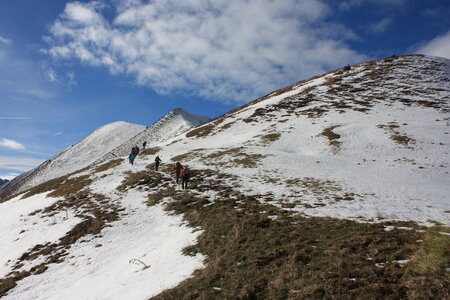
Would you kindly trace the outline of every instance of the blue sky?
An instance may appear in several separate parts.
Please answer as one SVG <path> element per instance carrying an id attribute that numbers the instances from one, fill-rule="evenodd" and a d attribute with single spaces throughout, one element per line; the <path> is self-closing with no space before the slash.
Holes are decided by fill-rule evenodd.
<path id="1" fill-rule="evenodd" d="M 445 0 L 346 0 L 342 1 L 320 0 L 184 0 L 103 0 L 93 1 L 15 0 L 0 2 L 0 178 L 11 178 L 34 167 L 78 141 L 98 127 L 119 120 L 137 124 L 150 125 L 175 107 L 181 107 L 191 112 L 214 117 L 265 94 L 293 83 L 346 65 L 393 55 L 420 53 L 450 58 L 450 2 Z"/>

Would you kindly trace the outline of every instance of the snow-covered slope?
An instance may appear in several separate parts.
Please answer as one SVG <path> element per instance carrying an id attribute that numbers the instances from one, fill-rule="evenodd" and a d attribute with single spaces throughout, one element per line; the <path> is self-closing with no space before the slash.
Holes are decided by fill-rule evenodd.
<path id="1" fill-rule="evenodd" d="M 9 180 L 5 179 L 1 179 L 0 177 L 0 186 L 1 186 L 7 183 Z"/>
<path id="2" fill-rule="evenodd" d="M 192 128 L 205 123 L 211 119 L 205 116 L 190 113 L 180 108 L 175 108 L 162 118 L 129 140 L 125 142 L 101 158 L 98 162 L 106 161 L 129 154 L 132 147 L 134 146 L 138 146 L 142 148 L 143 143 L 146 142 L 148 147 L 152 147 L 157 146 L 164 142 L 169 140 L 187 131 Z"/>
<path id="3" fill-rule="evenodd" d="M 154 157 L 145 154 L 138 157 L 135 166 L 130 166 L 125 159 L 130 147 L 147 139 L 136 137 L 110 157 L 121 156 L 119 161 L 104 157 L 101 165 L 95 164 L 65 181 L 48 184 L 45 194 L 39 188 L 34 195 L 20 196 L 0 204 L 0 266 L 0 275 L 12 286 L 3 299 L 146 299 L 180 283 L 206 262 L 203 254 L 183 255 L 184 248 L 195 243 L 203 228 L 188 228 L 181 217 L 164 210 L 164 205 L 173 201 L 178 195 L 193 195 L 206 201 L 198 203 L 186 201 L 181 205 L 208 206 L 224 198 L 245 195 L 308 216 L 328 216 L 368 222 L 391 220 L 415 221 L 427 226 L 435 221 L 450 226 L 449 178 L 450 60 L 420 56 L 402 56 L 365 63 L 325 74 L 272 93 L 178 136 L 161 129 L 160 137 L 175 136 L 165 141 L 148 140 L 149 146 L 157 145 L 165 163 L 180 161 L 199 174 L 193 177 L 202 188 L 182 192 L 172 180 L 166 164 L 157 172 L 149 170 Z M 219 173 L 229 189 L 227 195 L 216 190 Z M 246 201 L 244 196 L 235 202 Z"/>
<path id="4" fill-rule="evenodd" d="M 44 182 L 61 176 L 66 175 L 83 168 L 91 164 L 101 157 L 115 148 L 144 130 L 145 126 L 119 121 L 98 128 L 79 142 L 46 161 L 35 169 L 12 180 L 1 189 L 2 194 L 20 192 Z"/>
<path id="5" fill-rule="evenodd" d="M 182 133 L 192 128 L 202 124 L 210 120 L 209 117 L 193 114 L 177 107 L 152 125 L 147 127 L 143 126 L 119 121 L 101 127 L 76 144 L 50 159 L 32 171 L 22 174 L 0 188 L 0 196 L 4 197 L 23 191 L 39 184 L 58 177 L 69 174 L 85 167 L 95 162 L 100 162 L 127 155 L 132 147 L 137 145 L 142 147 L 143 141 L 147 142 L 147 147 L 152 147 L 177 136 Z"/>
<path id="6" fill-rule="evenodd" d="M 242 179 L 239 183 L 241 190 L 248 190 L 255 194 L 270 194 L 280 207 L 288 207 L 308 215 L 369 220 L 414 220 L 424 224 L 431 219 L 450 226 L 450 185 L 449 109 L 450 93 L 450 63 L 447 59 L 422 56 L 402 56 L 365 63 L 333 72 L 301 82 L 257 100 L 187 134 L 188 138 L 182 142 L 169 145 L 160 153 L 166 157 L 182 156 L 188 158 L 186 162 L 197 167 L 218 166 L 223 171 L 237 176 Z M 238 162 L 246 158 L 255 162 L 250 167 Z"/>

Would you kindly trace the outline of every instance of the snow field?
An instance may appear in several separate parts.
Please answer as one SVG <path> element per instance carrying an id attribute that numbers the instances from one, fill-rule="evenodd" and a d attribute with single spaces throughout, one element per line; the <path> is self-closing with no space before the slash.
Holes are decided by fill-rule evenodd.
<path id="1" fill-rule="evenodd" d="M 36 245 L 55 242 L 81 220 L 68 211 L 67 215 L 63 212 L 51 218 L 43 217 L 39 214 L 29 215 L 35 211 L 47 207 L 60 200 L 59 198 L 47 197 L 47 193 L 39 194 L 23 199 L 19 196 L 11 200 L 4 203 L 0 203 L 0 270 L 0 278 L 4 277 L 11 272 L 15 261 L 28 250 Z M 20 270 L 29 269 L 30 266 L 37 265 L 41 262 L 32 261 L 25 264 Z"/>
<path id="2" fill-rule="evenodd" d="M 94 193 L 101 193 L 122 205 L 125 209 L 124 214 L 119 221 L 113 222 L 110 227 L 104 228 L 99 236 L 87 236 L 76 242 L 69 251 L 70 252 L 64 262 L 50 265 L 44 273 L 28 277 L 20 281 L 17 287 L 10 291 L 3 299 L 146 299 L 176 285 L 190 276 L 194 270 L 202 267 L 204 258 L 200 253 L 194 257 L 182 255 L 182 249 L 195 243 L 200 231 L 195 232 L 184 223 L 181 216 L 169 215 L 161 205 L 146 206 L 146 192 L 131 190 L 121 194 L 115 189 L 124 177 L 123 171 L 143 169 L 147 165 L 140 161 L 136 169 L 125 162 L 113 169 L 93 175 L 98 178 L 90 187 Z M 41 238 L 36 233 L 36 239 Z"/>

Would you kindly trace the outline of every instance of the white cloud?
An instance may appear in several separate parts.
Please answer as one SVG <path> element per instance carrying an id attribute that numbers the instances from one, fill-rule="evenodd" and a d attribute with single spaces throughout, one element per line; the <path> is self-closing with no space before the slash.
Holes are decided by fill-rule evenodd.
<path id="1" fill-rule="evenodd" d="M 20 157 L 4 156 L 0 156 L 0 168 L 3 169 L 18 171 L 25 172 L 30 170 L 38 166 L 44 162 L 45 161 L 41 159 L 29 158 Z"/>
<path id="2" fill-rule="evenodd" d="M 2 179 L 11 180 L 21 174 L 17 173 L 8 173 L 6 174 L 0 174 L 0 179 Z"/>
<path id="3" fill-rule="evenodd" d="M 0 146 L 16 150 L 24 150 L 25 148 L 22 144 L 13 140 L 2 138 L 4 139 L 0 139 Z"/>
<path id="4" fill-rule="evenodd" d="M 7 45 L 12 44 L 13 41 L 10 39 L 5 38 L 1 36 L 0 37 L 0 43 L 7 44 Z"/>
<path id="5" fill-rule="evenodd" d="M 58 82 L 58 79 L 56 73 L 52 68 L 48 68 L 46 71 L 48 79 L 51 82 Z"/>
<path id="6" fill-rule="evenodd" d="M 161 93 L 173 93 L 177 91 L 187 91 L 205 98 L 243 101 L 291 83 L 342 65 L 358 62 L 366 58 L 339 41 L 355 36 L 352 32 L 338 24 L 325 23 L 325 17 L 331 12 L 324 0 L 219 0 L 213 1 L 191 0 L 180 1 L 170 0 L 155 0 L 145 4 L 137 0 L 114 0 L 116 14 L 110 22 L 103 16 L 100 2 L 83 3 L 77 2 L 68 3 L 64 11 L 51 27 L 51 37 L 46 39 L 51 44 L 47 52 L 56 59 L 77 59 L 86 65 L 107 67 L 111 73 L 131 75 L 138 84 L 148 86 Z"/>
<path id="7" fill-rule="evenodd" d="M 419 49 L 416 51 L 419 53 L 425 54 L 427 55 L 443 57 L 449 59 L 450 59 L 450 29 L 448 32 L 442 35 L 435 38 L 427 43 Z"/>
<path id="8" fill-rule="evenodd" d="M 60 136 L 63 132 L 64 131 L 60 131 L 58 132 L 57 132 L 51 135 L 53 137 Z"/>

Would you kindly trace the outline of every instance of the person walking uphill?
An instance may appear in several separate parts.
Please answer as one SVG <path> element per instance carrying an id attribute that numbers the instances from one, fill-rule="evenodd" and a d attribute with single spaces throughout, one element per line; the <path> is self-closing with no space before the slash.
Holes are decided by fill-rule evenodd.
<path id="1" fill-rule="evenodd" d="M 161 160 L 162 161 L 159 157 L 158 155 L 155 159 L 155 170 L 158 171 Z"/>
<path id="2" fill-rule="evenodd" d="M 139 155 L 140 149 L 138 146 L 134 146 L 132 149 L 132 153 L 136 156 L 134 157 L 137 157 L 138 153 Z"/>
<path id="3" fill-rule="evenodd" d="M 182 189 L 187 189 L 187 187 L 191 174 L 190 170 L 188 166 L 185 166 L 182 171 L 181 173 L 182 183 Z"/>
<path id="4" fill-rule="evenodd" d="M 175 162 L 177 163 L 173 166 L 172 171 L 175 172 L 175 177 L 177 185 L 179 182 L 180 175 L 182 170 L 183 170 L 183 168 L 180 162 Z"/>
<path id="5" fill-rule="evenodd" d="M 134 161 L 137 156 L 139 153 L 139 147 L 135 146 L 131 149 L 131 152 L 129 156 L 129 161 L 131 165 L 134 165 Z"/>

